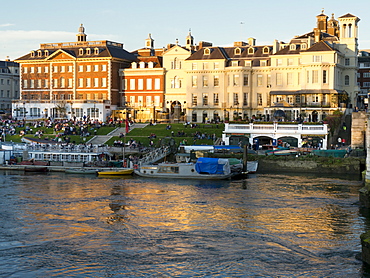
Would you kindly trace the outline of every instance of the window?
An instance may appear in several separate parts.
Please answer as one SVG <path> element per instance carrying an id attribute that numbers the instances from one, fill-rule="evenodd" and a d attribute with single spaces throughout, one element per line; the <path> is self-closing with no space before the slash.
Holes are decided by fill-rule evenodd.
<path id="1" fill-rule="evenodd" d="M 197 76 L 192 76 L 192 87 L 197 87 Z"/>
<path id="2" fill-rule="evenodd" d="M 155 90 L 160 90 L 160 80 L 161 79 L 157 78 L 155 80 Z"/>
<path id="3" fill-rule="evenodd" d="M 203 70 L 207 70 L 208 68 L 208 62 L 203 62 Z"/>
<path id="4" fill-rule="evenodd" d="M 264 47 L 263 50 L 263 54 L 268 54 L 269 52 L 269 48 L 268 47 Z"/>
<path id="5" fill-rule="evenodd" d="M 154 68 L 154 64 L 151 60 L 149 63 L 148 61 L 148 68 Z"/>
<path id="6" fill-rule="evenodd" d="M 192 106 L 197 106 L 197 95 L 196 94 L 192 94 Z"/>
<path id="7" fill-rule="evenodd" d="M 288 58 L 287 61 L 288 66 L 294 65 L 293 64 L 293 59 L 292 58 Z"/>
<path id="8" fill-rule="evenodd" d="M 71 88 L 73 87 L 73 80 L 74 79 L 70 78 L 68 80 L 68 87 Z"/>
<path id="9" fill-rule="evenodd" d="M 60 79 L 60 87 L 63 88 L 65 87 L 65 79 L 66 78 L 62 77 Z"/>
<path id="10" fill-rule="evenodd" d="M 219 76 L 214 76 L 214 87 L 219 87 Z"/>
<path id="11" fill-rule="evenodd" d="M 364 72 L 363 75 L 364 78 L 370 78 L 370 72 Z"/>
<path id="12" fill-rule="evenodd" d="M 144 85 L 144 81 L 143 83 L 144 80 L 142 79 L 138 79 L 138 90 L 143 90 L 144 88 L 143 89 Z"/>
<path id="13" fill-rule="evenodd" d="M 108 65 L 104 64 L 102 66 L 102 71 L 107 71 L 107 66 Z"/>
<path id="14" fill-rule="evenodd" d="M 139 66 L 141 69 L 145 68 L 145 62 L 141 62 L 140 61 Z"/>
<path id="15" fill-rule="evenodd" d="M 239 64 L 239 62 L 237 61 L 232 61 L 232 65 L 233 67 L 237 67 Z"/>
<path id="16" fill-rule="evenodd" d="M 83 66 L 81 65 L 79 65 L 78 70 L 79 68 L 79 72 L 83 72 Z"/>
<path id="17" fill-rule="evenodd" d="M 313 58 L 313 62 L 321 62 L 322 60 L 322 56 L 318 55 L 314 55 Z"/>
<path id="18" fill-rule="evenodd" d="M 345 75 L 344 85 L 347 86 L 349 86 L 350 81 L 349 76 L 350 75 Z"/>
<path id="19" fill-rule="evenodd" d="M 241 49 L 240 48 L 236 48 L 234 51 L 235 55 L 240 55 L 241 53 Z"/>
<path id="20" fill-rule="evenodd" d="M 209 48 L 205 48 L 204 51 L 204 55 L 210 55 L 210 51 L 211 52 Z"/>
<path id="21" fill-rule="evenodd" d="M 349 66 L 350 64 L 350 59 L 349 58 L 345 58 L 345 66 Z"/>
<path id="22" fill-rule="evenodd" d="M 91 78 L 86 78 L 86 87 L 91 87 Z"/>
<path id="23" fill-rule="evenodd" d="M 290 72 L 288 73 L 287 74 L 287 85 L 292 85 L 293 83 L 293 74 L 294 73 Z"/>
<path id="24" fill-rule="evenodd" d="M 93 86 L 95 87 L 99 87 L 99 78 L 94 78 L 94 80 L 93 78 L 94 82 Z"/>
<path id="25" fill-rule="evenodd" d="M 271 87 L 271 76 L 269 73 L 267 76 L 267 86 L 270 87 Z"/>
<path id="26" fill-rule="evenodd" d="M 239 86 L 239 75 L 238 74 L 234 74 L 233 77 L 233 86 Z"/>
<path id="27" fill-rule="evenodd" d="M 291 44 L 290 46 L 290 50 L 296 50 L 296 45 L 295 44 Z"/>
<path id="28" fill-rule="evenodd" d="M 53 88 L 57 88 L 58 86 L 58 79 L 53 79 Z"/>
<path id="29" fill-rule="evenodd" d="M 248 54 L 254 54 L 254 48 L 250 47 L 248 50 Z"/>
<path id="30" fill-rule="evenodd" d="M 325 70 L 323 70 L 323 83 L 326 84 L 327 82 L 327 71 Z"/>
<path id="31" fill-rule="evenodd" d="M 302 50 L 306 50 L 307 49 L 307 45 L 306 44 L 302 44 L 301 47 Z"/>
<path id="32" fill-rule="evenodd" d="M 49 71 L 49 69 L 47 65 L 44 69 L 45 73 L 48 73 Z"/>
<path id="33" fill-rule="evenodd" d="M 49 80 L 47 79 L 45 79 L 44 82 L 44 87 L 47 88 L 48 88 L 49 84 Z"/>
<path id="34" fill-rule="evenodd" d="M 249 75 L 248 74 L 244 74 L 243 79 L 243 84 L 244 86 L 248 86 L 249 84 Z"/>
<path id="35" fill-rule="evenodd" d="M 89 55 L 91 55 L 91 49 L 89 48 L 86 49 L 86 54 Z"/>
<path id="36" fill-rule="evenodd" d="M 65 72 L 65 66 L 60 66 L 60 72 L 63 72 L 61 73 Z"/>
<path id="37" fill-rule="evenodd" d="M 312 83 L 318 83 L 318 70 L 313 70 L 312 73 Z"/>
<path id="38" fill-rule="evenodd" d="M 258 106 L 262 106 L 263 101 L 262 100 L 262 94 L 258 93 L 257 96 L 257 104 Z"/>
<path id="39" fill-rule="evenodd" d="M 39 79 L 37 81 L 37 88 L 41 88 L 42 86 L 41 82 L 42 83 L 41 81 L 43 80 Z"/>
<path id="40" fill-rule="evenodd" d="M 84 54 L 84 50 L 83 49 L 79 49 L 79 54 L 80 56 Z"/>
<path id="41" fill-rule="evenodd" d="M 298 105 L 301 101 L 300 95 L 296 95 L 295 97 L 295 101 Z"/>
<path id="42" fill-rule="evenodd" d="M 364 82 L 363 85 L 363 87 L 370 87 L 370 82 Z"/>
<path id="43" fill-rule="evenodd" d="M 37 67 L 37 73 L 41 73 L 42 71 L 42 67 Z"/>
<path id="44" fill-rule="evenodd" d="M 95 72 L 99 71 L 99 65 L 94 65 L 93 67 Z"/>
<path id="45" fill-rule="evenodd" d="M 202 79 L 203 87 L 208 87 L 208 76 L 203 76 Z"/>
<path id="46" fill-rule="evenodd" d="M 243 106 L 249 105 L 248 104 L 248 93 L 243 93 Z"/>
<path id="47" fill-rule="evenodd" d="M 135 79 L 130 79 L 130 90 L 135 90 Z"/>
<path id="48" fill-rule="evenodd" d="M 28 68 L 26 67 L 24 67 L 23 70 L 24 73 L 27 73 L 28 72 Z"/>
<path id="49" fill-rule="evenodd" d="M 68 72 L 72 72 L 73 70 L 73 68 L 70 64 L 68 67 Z"/>
<path id="50" fill-rule="evenodd" d="M 197 63 L 192 63 L 192 70 L 197 70 Z"/>
<path id="51" fill-rule="evenodd" d="M 94 55 L 98 55 L 99 53 L 99 48 L 94 48 Z"/>
<path id="52" fill-rule="evenodd" d="M 86 72 L 90 72 L 91 70 L 91 65 L 86 65 Z"/>
<path id="53" fill-rule="evenodd" d="M 152 90 L 152 79 L 150 78 L 149 77 L 146 81 L 146 89 L 148 90 Z"/>
<path id="54" fill-rule="evenodd" d="M 203 99 L 202 97 L 203 101 L 203 105 L 205 106 L 208 105 L 208 94 L 203 94 Z"/>
<path id="55" fill-rule="evenodd" d="M 252 62 L 250 61 L 245 61 L 245 66 L 249 67 L 252 66 Z"/>
<path id="56" fill-rule="evenodd" d="M 276 59 L 276 64 L 277 66 L 281 66 L 282 64 L 282 59 Z"/>
<path id="57" fill-rule="evenodd" d="M 32 67 L 30 69 L 30 73 L 34 73 L 34 69 L 36 68 Z"/>
<path id="58" fill-rule="evenodd" d="M 107 78 L 102 78 L 101 81 L 101 86 L 103 87 L 107 87 Z M 125 80 L 126 82 L 128 81 L 126 80 Z"/>
<path id="59" fill-rule="evenodd" d="M 233 105 L 238 106 L 239 104 L 239 100 L 238 93 L 233 93 Z"/>
<path id="60" fill-rule="evenodd" d="M 219 69 L 219 62 L 215 62 L 214 64 L 214 68 L 215 70 Z"/>
<path id="61" fill-rule="evenodd" d="M 219 105 L 219 94 L 218 93 L 214 93 L 213 97 L 213 101 L 214 105 L 217 105 L 215 106 Z"/>
<path id="62" fill-rule="evenodd" d="M 307 71 L 307 74 L 306 79 L 307 77 L 306 83 L 310 83 L 310 73 L 311 72 Z"/>
<path id="63" fill-rule="evenodd" d="M 276 85 L 278 86 L 282 86 L 282 74 L 280 73 L 276 73 Z"/>
<path id="64" fill-rule="evenodd" d="M 260 61 L 260 66 L 264 67 L 267 66 L 267 61 L 263 60 Z"/>
<path id="65" fill-rule="evenodd" d="M 263 76 L 261 75 L 257 75 L 257 86 L 262 86 L 263 84 Z"/>

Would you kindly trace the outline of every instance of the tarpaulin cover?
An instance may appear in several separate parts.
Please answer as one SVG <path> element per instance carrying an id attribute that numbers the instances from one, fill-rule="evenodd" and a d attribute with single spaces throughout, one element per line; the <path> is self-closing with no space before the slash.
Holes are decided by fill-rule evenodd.
<path id="1" fill-rule="evenodd" d="M 230 170 L 229 161 L 226 159 L 210 158 L 204 157 L 200 157 L 197 161 L 195 167 L 195 168 L 198 173 L 215 174 L 230 174 Z"/>

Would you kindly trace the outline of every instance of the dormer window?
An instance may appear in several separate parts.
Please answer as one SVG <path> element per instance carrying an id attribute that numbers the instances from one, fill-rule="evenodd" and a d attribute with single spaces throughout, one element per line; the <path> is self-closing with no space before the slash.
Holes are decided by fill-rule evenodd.
<path id="1" fill-rule="evenodd" d="M 210 51 L 211 52 L 209 48 L 205 48 L 204 51 L 204 55 L 210 55 Z"/>
<path id="2" fill-rule="evenodd" d="M 295 44 L 291 44 L 290 46 L 290 50 L 296 50 L 296 45 Z"/>
<path id="3" fill-rule="evenodd" d="M 301 45 L 301 49 L 304 50 L 308 49 L 307 48 L 307 43 L 306 45 L 305 43 Z"/>
<path id="4" fill-rule="evenodd" d="M 40 50 L 38 50 L 38 57 L 42 57 L 42 51 Z"/>
<path id="5" fill-rule="evenodd" d="M 48 56 L 49 55 L 49 51 L 47 50 L 44 51 L 45 56 Z"/>
<path id="6" fill-rule="evenodd" d="M 135 69 L 137 68 L 137 63 L 135 62 L 134 61 L 131 65 L 132 68 Z"/>
<path id="7" fill-rule="evenodd" d="M 35 57 L 35 52 L 33 51 L 31 51 L 31 57 Z"/>
<path id="8" fill-rule="evenodd" d="M 254 54 L 254 48 L 250 47 L 248 50 L 248 54 Z"/>
<path id="9" fill-rule="evenodd" d="M 94 55 L 98 55 L 99 54 L 99 50 L 100 49 L 96 48 L 94 50 Z"/>
<path id="10" fill-rule="evenodd" d="M 152 62 L 148 62 L 148 68 L 154 68 L 154 63 Z"/>
<path id="11" fill-rule="evenodd" d="M 240 48 L 236 48 L 234 52 L 235 55 L 241 55 L 241 49 Z"/>
<path id="12" fill-rule="evenodd" d="M 141 62 L 140 61 L 139 66 L 141 69 L 144 68 L 145 68 L 145 62 Z"/>
<path id="13" fill-rule="evenodd" d="M 264 47 L 263 50 L 263 54 L 268 54 L 269 52 L 269 47 Z"/>
<path id="14" fill-rule="evenodd" d="M 82 55 L 84 55 L 84 50 L 83 49 L 79 49 L 79 53 L 80 57 Z"/>
<path id="15" fill-rule="evenodd" d="M 86 54 L 89 55 L 91 55 L 91 49 L 89 48 L 86 49 Z"/>
<path id="16" fill-rule="evenodd" d="M 239 62 L 237 61 L 232 61 L 232 65 L 233 67 L 237 67 L 239 64 Z"/>

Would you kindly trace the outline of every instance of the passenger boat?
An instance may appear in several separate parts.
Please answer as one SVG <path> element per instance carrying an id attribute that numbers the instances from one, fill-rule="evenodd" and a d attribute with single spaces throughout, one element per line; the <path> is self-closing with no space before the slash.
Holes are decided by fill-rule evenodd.
<path id="1" fill-rule="evenodd" d="M 73 169 L 74 168 L 70 168 L 65 170 L 65 173 L 74 174 L 97 174 L 98 170 L 96 169 L 77 168 Z"/>
<path id="2" fill-rule="evenodd" d="M 142 177 L 157 178 L 187 179 L 192 179 L 219 180 L 231 178 L 235 174 L 230 171 L 230 167 L 228 159 L 209 158 L 199 157 L 196 163 L 160 163 L 156 165 L 144 165 L 135 170 L 134 169 L 134 173 Z"/>
<path id="3" fill-rule="evenodd" d="M 97 171 L 98 175 L 131 175 L 134 171 L 134 169 L 128 168 L 125 169 L 115 170 Z"/>

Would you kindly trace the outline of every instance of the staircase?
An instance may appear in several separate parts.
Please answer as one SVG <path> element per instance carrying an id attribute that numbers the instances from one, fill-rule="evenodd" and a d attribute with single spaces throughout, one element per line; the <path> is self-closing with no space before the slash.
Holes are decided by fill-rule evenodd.
<path id="1" fill-rule="evenodd" d="M 151 164 L 160 160 L 164 158 L 171 153 L 171 148 L 167 146 L 163 146 L 163 147 L 155 149 L 154 150 L 150 152 L 145 154 L 139 161 L 140 166 L 141 165 L 144 165 Z"/>

